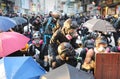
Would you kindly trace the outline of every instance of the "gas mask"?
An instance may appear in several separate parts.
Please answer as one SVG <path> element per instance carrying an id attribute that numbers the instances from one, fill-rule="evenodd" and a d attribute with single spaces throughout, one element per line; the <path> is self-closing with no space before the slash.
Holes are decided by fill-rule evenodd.
<path id="1" fill-rule="evenodd" d="M 69 41 L 70 40 L 73 38 L 79 37 L 78 36 L 77 31 L 75 29 L 71 29 L 68 31 L 68 35 L 67 33 L 66 37 Z"/>
<path id="2" fill-rule="evenodd" d="M 103 52 L 105 52 L 106 48 L 107 47 L 99 47 L 98 50 L 100 53 Z"/>
<path id="3" fill-rule="evenodd" d="M 110 51 L 110 49 L 106 46 L 100 46 L 97 50 L 101 53 L 109 53 Z"/>
<path id="4" fill-rule="evenodd" d="M 32 43 L 35 44 L 41 44 L 39 45 L 43 44 L 43 40 L 37 39 L 35 40 L 33 40 Z"/>

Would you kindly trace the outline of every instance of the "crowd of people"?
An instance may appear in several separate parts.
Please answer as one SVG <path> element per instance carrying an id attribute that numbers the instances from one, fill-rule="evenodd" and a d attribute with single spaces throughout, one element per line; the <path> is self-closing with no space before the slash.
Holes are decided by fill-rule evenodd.
<path id="1" fill-rule="evenodd" d="M 81 69 L 87 72 L 90 71 L 94 72 L 95 64 L 95 58 L 97 53 L 103 53 L 120 52 L 120 40 L 119 36 L 120 32 L 120 19 L 113 16 L 104 17 L 98 16 L 84 16 L 79 14 L 71 16 L 67 16 L 67 14 L 63 15 L 60 14 L 62 13 L 56 12 L 52 12 L 52 11 L 47 15 L 37 15 L 33 14 L 30 16 L 26 15 L 20 16 L 27 20 L 27 23 L 12 28 L 12 30 L 20 33 L 23 34 L 29 38 L 30 38 L 30 41 L 26 44 L 25 48 L 22 49 L 15 52 L 8 56 L 32 56 L 46 71 L 50 71 L 50 68 L 54 69 L 60 66 L 65 63 L 69 64 L 75 67 L 76 67 L 78 63 L 81 63 L 80 68 Z M 84 23 L 91 18 L 102 19 L 106 20 L 113 24 L 113 26 L 116 30 L 116 32 L 104 32 L 95 30 L 95 31 L 90 32 L 88 28 L 84 27 L 83 24 Z M 15 17 L 19 15 L 16 14 L 9 14 L 3 16 L 11 17 Z M 116 44 L 112 44 L 110 43 L 114 41 L 115 43 Z M 113 35 L 114 39 L 114 40 L 111 38 Z M 81 49 L 78 51 L 76 50 Z"/>

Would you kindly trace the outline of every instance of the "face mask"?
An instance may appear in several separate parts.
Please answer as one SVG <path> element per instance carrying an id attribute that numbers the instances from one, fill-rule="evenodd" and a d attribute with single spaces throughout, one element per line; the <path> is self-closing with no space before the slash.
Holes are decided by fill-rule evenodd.
<path id="1" fill-rule="evenodd" d="M 39 45 L 43 44 L 43 40 L 33 40 L 32 43 L 35 44 L 41 44 Z"/>
<path id="2" fill-rule="evenodd" d="M 105 52 L 106 48 L 105 47 L 101 47 L 97 49 L 99 50 L 97 51 L 101 52 Z"/>
<path id="3" fill-rule="evenodd" d="M 35 40 L 34 39 L 33 44 L 39 44 L 39 41 L 41 40 Z"/>

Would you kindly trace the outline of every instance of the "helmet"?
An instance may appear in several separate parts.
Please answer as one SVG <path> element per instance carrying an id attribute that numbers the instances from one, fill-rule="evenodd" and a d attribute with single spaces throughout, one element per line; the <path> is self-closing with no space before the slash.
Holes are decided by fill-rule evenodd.
<path id="1" fill-rule="evenodd" d="M 107 44 L 107 39 L 103 36 L 96 38 L 95 43 L 97 47 L 99 44 Z"/>
<path id="2" fill-rule="evenodd" d="M 65 42 L 61 43 L 58 47 L 58 53 L 59 55 L 64 54 L 67 56 L 74 56 L 75 54 L 74 48 L 73 48 L 71 44 L 67 42 Z"/>
<path id="3" fill-rule="evenodd" d="M 53 12 L 51 13 L 52 17 L 56 18 L 57 20 L 60 16 L 60 13 L 55 11 L 56 12 Z"/>
<path id="4" fill-rule="evenodd" d="M 78 26 L 77 23 L 77 22 L 71 20 L 73 19 L 68 18 L 70 19 L 67 19 L 64 23 L 63 28 L 62 26 L 62 30 L 65 35 L 68 34 L 69 34 L 74 37 L 74 34 L 76 34 L 75 31 L 76 31 Z M 76 38 L 76 35 L 75 36 Z"/>
<path id="5" fill-rule="evenodd" d="M 33 35 L 33 39 L 38 38 L 40 39 L 41 38 L 41 34 L 39 32 L 35 32 Z"/>
<path id="6" fill-rule="evenodd" d="M 67 28 L 68 29 L 75 29 L 79 27 L 76 21 L 74 21 L 70 18 L 68 18 L 64 23 L 63 27 Z"/>
<path id="7" fill-rule="evenodd" d="M 91 48 L 95 47 L 94 46 L 94 41 L 92 40 L 86 40 L 84 43 L 84 47 Z"/>

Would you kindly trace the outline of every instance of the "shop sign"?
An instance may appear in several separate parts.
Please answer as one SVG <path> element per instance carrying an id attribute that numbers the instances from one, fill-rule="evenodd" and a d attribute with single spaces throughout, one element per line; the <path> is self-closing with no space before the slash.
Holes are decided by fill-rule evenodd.
<path id="1" fill-rule="evenodd" d="M 113 2 L 113 0 L 106 0 L 106 4 L 112 4 Z"/>
<path id="2" fill-rule="evenodd" d="M 113 0 L 114 3 L 120 2 L 120 0 Z"/>

